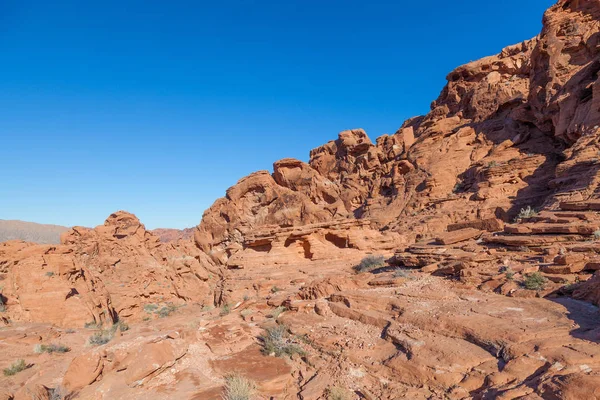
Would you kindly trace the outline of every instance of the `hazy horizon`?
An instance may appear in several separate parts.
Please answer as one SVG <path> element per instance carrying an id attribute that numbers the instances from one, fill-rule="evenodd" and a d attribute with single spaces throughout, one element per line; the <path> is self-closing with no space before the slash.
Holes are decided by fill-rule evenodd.
<path id="1" fill-rule="evenodd" d="M 395 132 L 405 119 L 426 113 L 443 88 L 447 74 L 461 64 L 500 52 L 503 47 L 532 38 L 540 32 L 542 14 L 554 1 L 485 3 L 468 0 L 458 5 L 440 1 L 405 4 L 381 1 L 285 2 L 182 2 L 172 4 L 156 1 L 105 2 L 98 6 L 72 1 L 49 3 L 40 1 L 4 2 L 0 5 L 0 41 L 3 78 L 0 82 L 1 181 L 0 218 L 66 226 L 98 226 L 114 211 L 125 210 L 136 214 L 148 229 L 191 227 L 199 223 L 205 209 L 241 178 L 257 170 L 269 169 L 277 159 L 292 157 L 307 161 L 309 150 L 336 138 L 339 131 L 364 127 L 372 140 L 383 134 Z"/>

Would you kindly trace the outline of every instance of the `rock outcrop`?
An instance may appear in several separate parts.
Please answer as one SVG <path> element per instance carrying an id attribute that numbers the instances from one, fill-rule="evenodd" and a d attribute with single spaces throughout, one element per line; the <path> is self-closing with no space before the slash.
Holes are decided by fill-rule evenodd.
<path id="1" fill-rule="evenodd" d="M 148 232 L 134 215 L 121 211 L 111 215 L 104 224 L 93 229 L 75 227 L 61 236 L 62 245 L 36 245 L 15 241 L 0 244 L 0 272 L 3 282 L 2 296 L 6 311 L 2 316 L 17 321 L 47 322 L 69 327 L 82 326 L 86 323 L 102 324 L 115 322 L 122 318 L 140 318 L 145 304 L 169 304 L 180 305 L 190 301 L 213 303 L 214 292 L 208 282 L 212 263 L 207 256 L 190 246 L 159 243 L 158 237 Z"/>
<path id="2" fill-rule="evenodd" d="M 31 360 L 15 378 L 0 377 L 0 399 L 24 398 L 221 399 L 231 371 L 251 380 L 259 398 L 318 400 L 334 397 L 359 399 L 600 399 L 600 190 L 600 95 L 596 87 L 600 65 L 600 0 L 561 0 L 545 13 L 543 30 L 537 37 L 504 49 L 500 53 L 456 68 L 428 114 L 405 121 L 397 132 L 372 141 L 361 128 L 341 132 L 337 139 L 313 150 L 307 163 L 287 158 L 274 163 L 272 172 L 260 171 L 243 178 L 206 211 L 192 238 L 163 242 L 130 213 L 117 212 L 95 229 L 75 227 L 63 235 L 60 246 L 38 245 L 16 241 L 0 244 L 0 333 L 0 362 L 7 365 L 17 358 Z M 68 344 L 73 354 L 46 354 L 42 345 L 53 341 Z"/>

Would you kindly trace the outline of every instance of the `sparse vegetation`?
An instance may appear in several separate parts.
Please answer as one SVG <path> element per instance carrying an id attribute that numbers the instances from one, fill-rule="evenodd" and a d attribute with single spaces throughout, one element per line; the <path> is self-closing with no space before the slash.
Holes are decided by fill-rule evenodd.
<path id="1" fill-rule="evenodd" d="M 159 310 L 155 313 L 160 317 L 158 318 L 165 318 L 167 317 L 177 310 L 177 307 L 172 304 L 166 304 L 168 305 L 164 306 Z"/>
<path id="2" fill-rule="evenodd" d="M 89 344 L 93 346 L 98 346 L 103 345 L 111 341 L 117 331 L 124 332 L 129 330 L 129 326 L 123 321 L 119 321 L 111 326 L 111 327 L 107 329 L 103 329 L 93 334 L 88 340 Z"/>
<path id="3" fill-rule="evenodd" d="M 303 349 L 298 345 L 294 339 L 289 333 L 287 327 L 283 325 L 278 325 L 267 329 L 266 329 L 264 334 L 258 338 L 262 341 L 263 349 L 263 353 L 267 355 L 273 355 L 277 357 L 288 356 L 292 357 L 295 353 L 301 355 L 305 353 Z"/>
<path id="4" fill-rule="evenodd" d="M 273 319 L 277 319 L 280 315 L 282 313 L 288 310 L 286 309 L 288 308 L 281 306 L 280 306 L 276 308 L 271 312 L 271 316 Z"/>
<path id="5" fill-rule="evenodd" d="M 530 206 L 525 207 L 527 208 L 522 208 L 519 213 L 517 217 L 517 219 L 525 219 L 534 217 L 538 215 L 538 212 Z"/>
<path id="6" fill-rule="evenodd" d="M 405 268 L 400 268 L 396 270 L 393 275 L 394 278 L 399 278 L 414 279 L 414 276 L 411 271 Z"/>
<path id="7" fill-rule="evenodd" d="M 55 273 L 51 271 L 48 272 L 47 271 L 45 275 L 48 277 L 51 277 L 55 275 Z"/>
<path id="8" fill-rule="evenodd" d="M 523 283 L 526 289 L 531 290 L 540 290 L 544 289 L 547 280 L 542 274 L 538 272 L 534 272 L 534 273 L 528 275 L 524 281 Z"/>
<path id="9" fill-rule="evenodd" d="M 330 400 L 350 400 L 352 399 L 352 395 L 350 391 L 336 386 L 337 387 L 334 387 L 328 388 L 327 393 L 327 399 Z"/>
<path id="10" fill-rule="evenodd" d="M 225 400 L 251 400 L 253 397 L 256 390 L 256 386 L 255 383 L 239 374 L 231 374 L 226 377 L 225 391 L 222 397 Z"/>
<path id="11" fill-rule="evenodd" d="M 494 161 L 490 161 L 489 163 L 488 161 L 487 167 L 489 168 L 496 167 L 498 164 L 498 162 Z"/>
<path id="12" fill-rule="evenodd" d="M 88 322 L 84 324 L 84 328 L 89 329 L 98 329 L 100 326 L 94 321 L 90 322 Z"/>
<path id="13" fill-rule="evenodd" d="M 224 316 L 229 314 L 231 311 L 231 306 L 229 304 L 225 304 L 221 307 L 220 316 Z"/>
<path id="14" fill-rule="evenodd" d="M 143 308 L 146 313 L 152 313 L 156 311 L 159 308 L 158 305 L 154 304 L 145 304 Z"/>
<path id="15" fill-rule="evenodd" d="M 114 336 L 114 331 L 111 329 L 104 329 L 93 334 L 88 340 L 89 344 L 93 346 L 98 346 L 103 345 L 111 341 Z"/>
<path id="16" fill-rule="evenodd" d="M 276 293 L 280 291 L 281 289 L 276 286 L 273 286 L 271 289 L 272 294 L 273 293 Z"/>
<path id="17" fill-rule="evenodd" d="M 53 344 L 47 345 L 41 344 L 37 344 L 34 348 L 34 352 L 38 354 L 46 353 L 50 354 L 55 353 L 66 353 L 70 351 L 71 350 L 70 348 L 66 346 Z"/>
<path id="18" fill-rule="evenodd" d="M 9 367 L 4 369 L 3 372 L 5 376 L 13 376 L 20 372 L 21 372 L 28 368 L 26 363 L 23 359 L 19 359 Z"/>
<path id="19" fill-rule="evenodd" d="M 514 280 L 515 272 L 513 271 L 509 268 L 507 268 L 505 272 L 505 275 L 508 280 Z"/>
<path id="20" fill-rule="evenodd" d="M 251 297 L 247 294 L 244 294 L 243 298 L 243 302 L 244 300 L 245 302 L 249 300 L 250 298 Z"/>
<path id="21" fill-rule="evenodd" d="M 382 256 L 369 255 L 361 260 L 359 264 L 353 267 L 353 268 L 356 273 L 360 273 L 369 272 L 374 270 L 385 266 L 385 258 Z"/>
<path id="22" fill-rule="evenodd" d="M 600 240 L 600 229 L 595 231 L 594 231 L 593 235 L 595 240 Z"/>

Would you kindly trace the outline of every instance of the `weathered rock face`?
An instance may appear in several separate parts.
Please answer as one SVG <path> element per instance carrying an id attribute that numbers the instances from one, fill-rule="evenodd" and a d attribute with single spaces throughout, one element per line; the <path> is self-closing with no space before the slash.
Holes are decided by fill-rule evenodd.
<path id="1" fill-rule="evenodd" d="M 93 229 L 76 227 L 62 235 L 62 245 L 54 246 L 27 244 L 23 242 L 8 242 L 0 244 L 0 270 L 3 282 L 2 296 L 7 308 L 7 315 L 11 320 L 49 322 L 62 326 L 81 326 L 85 323 L 93 322 L 99 324 L 116 322 L 119 318 L 140 318 L 144 304 L 183 303 L 187 301 L 209 301 L 214 294 L 208 283 L 211 261 L 203 254 L 190 246 L 160 243 L 158 237 L 148 232 L 134 215 L 124 212 L 117 212 L 109 217 L 104 224 Z"/>
<path id="2" fill-rule="evenodd" d="M 555 207 L 560 200 L 583 200 L 592 196 L 597 186 L 597 154 L 600 150 L 598 127 L 600 123 L 600 106 L 595 86 L 600 68 L 598 53 L 600 4 L 596 1 L 561 1 L 545 13 L 543 30 L 538 37 L 504 49 L 500 54 L 461 66 L 448 74 L 448 82 L 428 115 L 407 120 L 397 133 L 380 137 L 374 144 L 361 129 L 340 132 L 338 139 L 311 151 L 309 164 L 289 159 L 275 162 L 273 175 L 263 171 L 244 178 L 206 212 L 195 234 L 195 241 L 202 250 L 210 252 L 215 260 L 224 262 L 240 248 L 246 235 L 270 225 L 285 227 L 356 218 L 372 221 L 372 226 L 417 235 L 434 235 L 450 224 L 465 220 L 499 218 L 509 221 L 526 205 Z"/>

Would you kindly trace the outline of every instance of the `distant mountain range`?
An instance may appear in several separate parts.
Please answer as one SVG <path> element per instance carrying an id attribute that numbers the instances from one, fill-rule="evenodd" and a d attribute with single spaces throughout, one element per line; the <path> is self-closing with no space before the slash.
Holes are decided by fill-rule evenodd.
<path id="1" fill-rule="evenodd" d="M 60 234 L 70 229 L 69 227 L 54 225 L 36 223 L 17 220 L 0 220 L 0 242 L 12 240 L 21 240 L 43 244 L 60 244 Z"/>
<path id="2" fill-rule="evenodd" d="M 60 234 L 67 231 L 71 228 L 63 226 L 46 224 L 42 224 L 17 220 L 0 220 L 0 242 L 12 240 L 22 240 L 42 244 L 60 244 Z M 164 228 L 161 228 L 150 231 L 160 238 L 161 242 L 167 242 L 190 238 L 193 236 L 194 229 L 190 228 L 181 230 Z"/>

